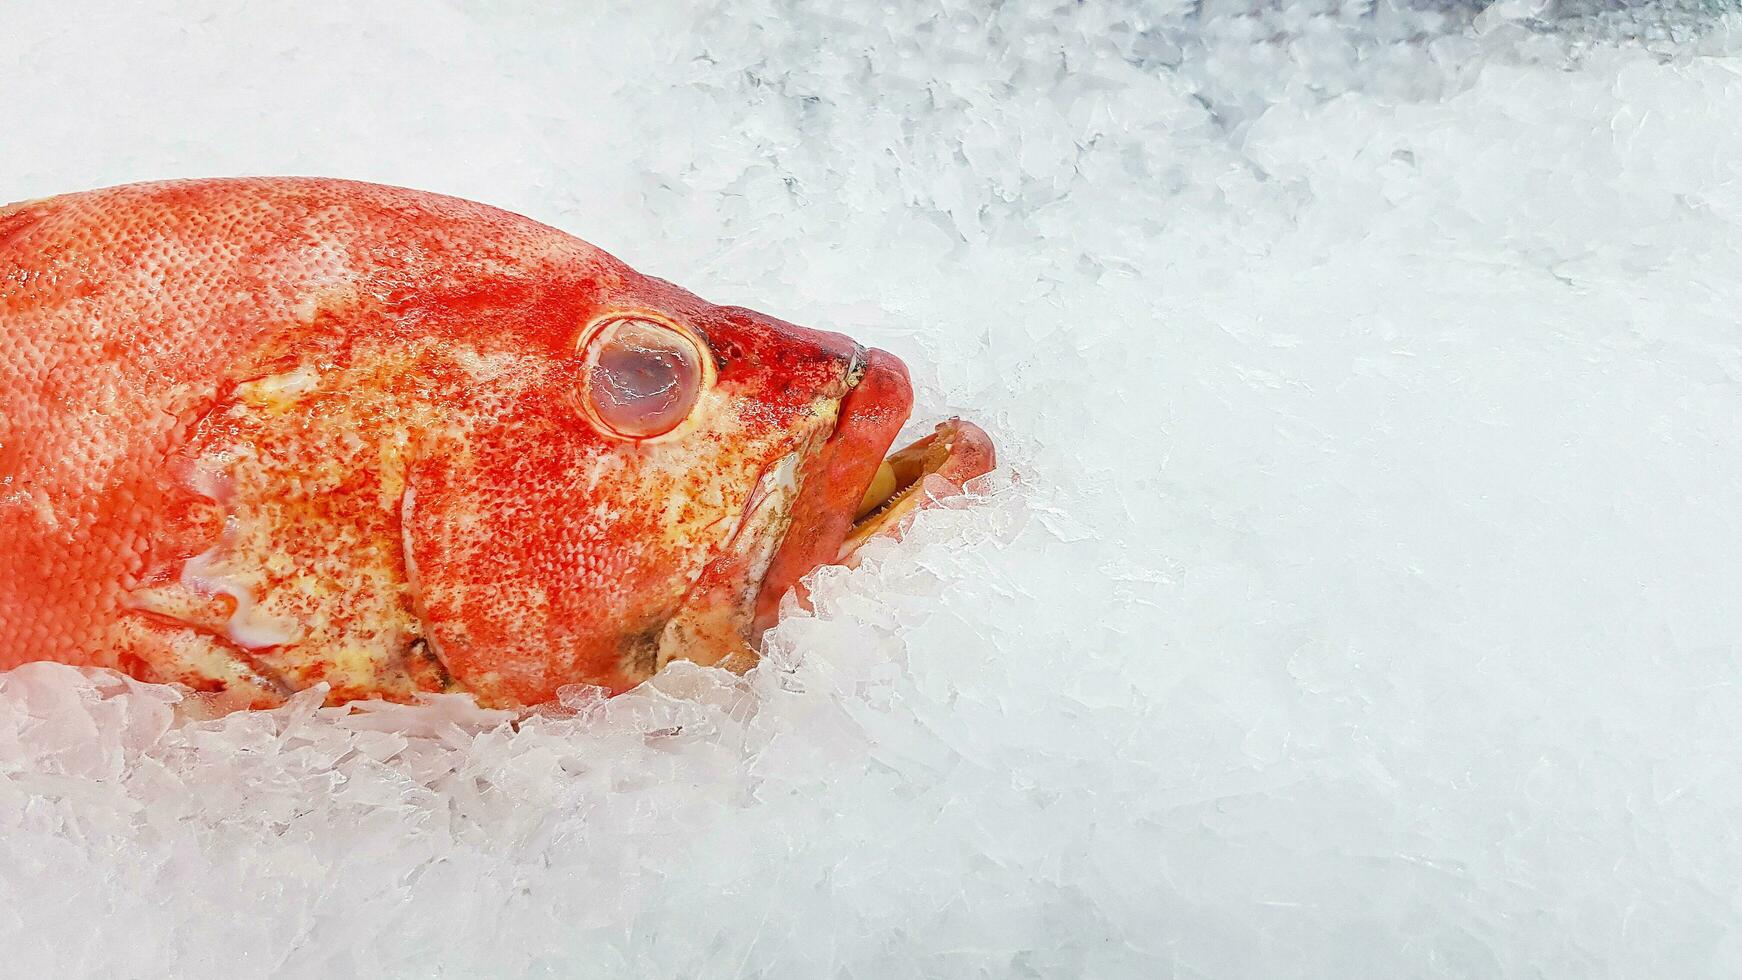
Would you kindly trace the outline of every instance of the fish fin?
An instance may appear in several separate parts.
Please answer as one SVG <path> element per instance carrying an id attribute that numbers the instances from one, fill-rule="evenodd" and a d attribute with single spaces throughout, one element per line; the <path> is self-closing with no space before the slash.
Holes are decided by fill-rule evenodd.
<path id="1" fill-rule="evenodd" d="M 28 230 L 40 223 L 41 219 L 46 212 L 35 206 L 45 203 L 48 199 L 36 199 L 0 206 L 0 252 L 13 245 L 23 238 Z"/>

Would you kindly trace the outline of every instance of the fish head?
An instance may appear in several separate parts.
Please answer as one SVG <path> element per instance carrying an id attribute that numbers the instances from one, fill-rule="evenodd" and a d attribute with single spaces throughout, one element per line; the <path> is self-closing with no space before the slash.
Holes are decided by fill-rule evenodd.
<path id="1" fill-rule="evenodd" d="M 448 357 L 457 366 L 407 480 L 403 515 L 405 563 L 422 635 L 455 682 L 491 703 L 537 703 L 576 683 L 620 691 L 639 683 L 675 658 L 742 669 L 755 661 L 760 634 L 775 621 L 782 596 L 818 565 L 839 561 L 879 526 L 893 526 L 902 493 L 921 483 L 919 468 L 905 484 L 877 487 L 889 447 L 909 417 L 913 398 L 907 370 L 897 357 L 835 333 L 809 329 L 741 308 L 710 305 L 653 279 L 517 327 L 467 341 L 449 330 Z"/>

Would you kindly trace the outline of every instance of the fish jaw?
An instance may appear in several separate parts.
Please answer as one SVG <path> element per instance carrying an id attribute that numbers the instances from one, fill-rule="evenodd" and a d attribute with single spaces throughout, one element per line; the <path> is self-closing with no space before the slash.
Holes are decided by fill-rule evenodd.
<path id="1" fill-rule="evenodd" d="M 786 536 L 762 579 L 751 625 L 751 637 L 758 637 L 776 621 L 782 596 L 817 566 L 834 562 L 853 525 L 856 511 L 891 444 L 910 415 L 913 399 L 907 367 L 891 353 L 873 348 L 866 351 L 857 383 L 843 398 L 833 434 L 807 461 L 801 476 L 801 490 Z"/>
<path id="2" fill-rule="evenodd" d="M 932 503 L 965 493 L 968 482 L 991 471 L 997 466 L 993 441 L 979 425 L 954 417 L 937 425 L 933 432 L 891 455 L 880 468 L 879 477 L 888 479 L 887 489 L 873 488 L 861 502 L 858 515 L 834 559 L 842 565 L 855 565 L 859 548 L 873 538 L 886 536 L 899 540 L 909 515 Z"/>
<path id="3" fill-rule="evenodd" d="M 801 579 L 825 564 L 855 565 L 859 548 L 874 537 L 900 538 L 908 519 L 916 510 L 964 492 L 966 483 L 996 468 L 994 443 L 981 427 L 955 417 L 939 424 L 932 433 L 884 458 L 909 416 L 914 402 L 906 365 L 887 351 L 868 349 L 858 381 L 841 402 L 836 427 L 826 442 L 807 461 L 789 529 L 761 582 L 749 635 L 757 639 L 776 622 L 784 595 L 795 589 L 802 603 L 808 598 Z"/>

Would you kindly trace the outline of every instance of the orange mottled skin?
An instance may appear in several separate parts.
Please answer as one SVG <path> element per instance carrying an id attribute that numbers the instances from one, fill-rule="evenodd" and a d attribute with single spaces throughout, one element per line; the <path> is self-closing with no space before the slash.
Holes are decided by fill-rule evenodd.
<path id="1" fill-rule="evenodd" d="M 625 690 L 675 656 L 713 663 L 743 658 L 782 590 L 841 545 L 854 505 L 907 412 L 910 394 L 900 362 L 834 334 L 808 330 L 746 310 L 712 305 L 552 228 L 487 206 L 409 190 L 318 179 L 241 179 L 145 184 L 59 197 L 0 208 L 0 668 L 40 659 L 111 667 L 224 695 L 231 704 L 268 705 L 317 682 L 331 685 L 330 701 L 464 689 L 491 706 L 538 704 L 571 683 Z M 579 337 L 588 324 L 623 313 L 681 326 L 705 346 L 716 376 L 689 419 L 670 435 L 638 442 L 599 431 L 577 406 Z"/>

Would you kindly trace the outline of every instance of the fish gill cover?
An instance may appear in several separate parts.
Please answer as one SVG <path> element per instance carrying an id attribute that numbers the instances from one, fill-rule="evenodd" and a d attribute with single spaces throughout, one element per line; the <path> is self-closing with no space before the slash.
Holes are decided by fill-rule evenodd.
<path id="1" fill-rule="evenodd" d="M 974 499 L 921 515 L 905 543 L 878 542 L 859 567 L 818 573 L 815 612 L 785 617 L 765 665 L 742 678 L 682 665 L 609 702 L 583 696 L 519 726 L 456 701 L 346 713 L 302 696 L 282 710 L 191 720 L 172 690 L 42 664 L 0 677 L 0 942 L 9 976 L 1255 977 L 1728 976 L 1740 971 L 1742 703 L 1738 699 L 1742 253 L 1742 76 L 1734 8 L 1718 4 L 875 4 L 824 14 L 791 4 L 734 3 L 594 5 L 562 16 L 493 4 L 1 6 L 10 56 L 0 70 L 0 187 L 13 199 L 145 178 L 217 173 L 319 173 L 419 186 L 505 205 L 585 236 L 655 275 L 895 350 L 913 365 L 920 420 L 961 411 L 996 430 L 1005 467 Z"/>

